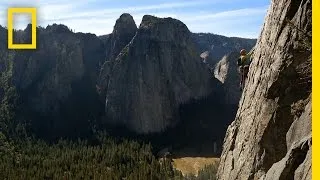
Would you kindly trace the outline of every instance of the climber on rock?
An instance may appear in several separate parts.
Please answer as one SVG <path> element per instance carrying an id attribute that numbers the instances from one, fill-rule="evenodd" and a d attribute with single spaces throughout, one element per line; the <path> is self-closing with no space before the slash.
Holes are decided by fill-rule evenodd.
<path id="1" fill-rule="evenodd" d="M 240 52 L 240 57 L 238 59 L 237 64 L 239 68 L 240 78 L 240 90 L 244 90 L 243 89 L 245 85 L 245 81 L 247 77 L 247 75 L 249 71 L 249 66 L 251 62 L 251 57 L 254 51 L 253 48 L 248 54 L 245 49 L 242 49 Z"/>

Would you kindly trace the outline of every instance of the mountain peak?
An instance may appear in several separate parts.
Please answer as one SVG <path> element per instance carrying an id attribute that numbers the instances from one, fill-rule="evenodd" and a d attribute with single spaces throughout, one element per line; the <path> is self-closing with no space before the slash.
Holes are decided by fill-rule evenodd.
<path id="1" fill-rule="evenodd" d="M 109 60 L 113 60 L 120 52 L 132 39 L 136 33 L 137 31 L 137 27 L 133 18 L 130 14 L 126 13 L 123 13 L 116 21 L 113 31 L 110 35 L 106 36 L 106 59 Z"/>
<path id="2" fill-rule="evenodd" d="M 127 18 L 133 19 L 132 15 L 128 13 L 123 13 L 120 17 L 120 19 Z"/>
<path id="3" fill-rule="evenodd" d="M 173 42 L 176 44 L 178 43 L 185 46 L 187 45 L 186 43 L 191 36 L 190 35 L 191 33 L 186 25 L 182 22 L 176 19 L 170 18 L 159 18 L 154 16 L 148 15 L 144 15 L 138 31 L 137 36 L 148 36 L 152 39 L 159 41 L 166 42 Z"/>
<path id="4" fill-rule="evenodd" d="M 167 25 L 171 24 L 172 25 L 183 27 L 187 29 L 188 29 L 186 25 L 182 22 L 179 20 L 169 17 L 164 18 L 160 18 L 155 16 L 149 15 L 144 15 L 141 23 L 140 28 L 148 28 L 159 25 L 163 25 L 163 24 Z"/>
<path id="5" fill-rule="evenodd" d="M 58 24 L 54 23 L 55 24 L 49 25 L 47 26 L 46 29 L 47 30 L 50 32 L 57 33 L 68 33 L 72 31 L 67 27 L 68 26 L 62 24 Z"/>
<path id="6" fill-rule="evenodd" d="M 126 13 L 123 13 L 116 21 L 114 28 L 113 33 L 123 33 L 132 32 L 137 30 L 137 27 L 133 18 L 130 14 Z"/>

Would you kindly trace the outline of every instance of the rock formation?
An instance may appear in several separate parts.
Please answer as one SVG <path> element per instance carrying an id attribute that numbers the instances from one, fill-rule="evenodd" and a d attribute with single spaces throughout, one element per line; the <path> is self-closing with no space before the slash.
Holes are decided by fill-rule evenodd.
<path id="1" fill-rule="evenodd" d="M 187 27 L 180 21 L 170 18 L 162 19 L 147 15 L 144 17 L 136 34 L 130 42 L 120 53 L 115 60 L 108 65 L 104 65 L 100 75 L 98 86 L 102 88 L 105 93 L 106 99 L 106 113 L 107 117 L 106 121 L 115 123 L 125 125 L 130 129 L 139 133 L 159 132 L 177 123 L 179 116 L 178 109 L 181 104 L 193 99 L 198 99 L 208 95 L 214 88 L 219 83 L 211 78 L 209 71 L 205 65 L 199 61 L 199 56 L 192 41 L 191 34 Z"/>
<path id="2" fill-rule="evenodd" d="M 106 38 L 108 38 L 106 44 L 106 60 L 109 61 L 114 60 L 116 57 L 120 52 L 132 39 L 136 33 L 137 29 L 137 27 L 133 18 L 130 14 L 124 13 L 117 19 L 113 32 Z"/>
<path id="3" fill-rule="evenodd" d="M 296 0 L 292 1 L 282 0 L 273 0 L 269 9 L 261 35 L 258 40 L 249 73 L 247 83 L 240 101 L 240 105 L 234 122 L 229 126 L 225 137 L 223 151 L 218 171 L 218 179 L 224 180 L 267 179 L 311 179 L 311 149 L 312 145 L 311 132 L 311 51 L 310 47 L 311 41 L 310 35 L 311 29 L 311 0 Z"/>
<path id="4" fill-rule="evenodd" d="M 104 97 L 105 99 L 105 94 L 106 90 L 109 80 L 109 75 L 112 68 L 113 68 L 114 62 L 116 58 L 124 47 L 130 42 L 136 33 L 137 31 L 137 27 L 132 16 L 130 14 L 124 13 L 117 20 L 112 33 L 107 35 L 101 36 L 100 37 L 104 43 L 106 48 L 106 60 L 101 67 L 100 76 L 97 81 L 98 81 L 98 91 L 103 99 Z"/>
<path id="5" fill-rule="evenodd" d="M 0 59 L 1 62 L 6 62 L 8 57 L 13 62 L 12 77 L 13 84 L 16 88 L 19 96 L 19 112 L 16 113 L 18 119 L 29 124 L 36 134 L 42 136 L 63 136 L 72 132 L 77 136 L 81 136 L 80 131 L 81 127 L 88 128 L 89 120 L 94 118 L 94 114 L 96 114 L 98 103 L 97 104 L 98 97 L 95 92 L 95 82 L 98 75 L 99 63 L 103 61 L 105 49 L 100 39 L 92 34 L 72 33 L 67 26 L 55 24 L 46 28 L 38 28 L 37 50 L 26 50 L 8 51 L 6 48 L 7 41 L 2 41 L 0 47 L 5 47 L 0 50 L 0 54 L 8 54 Z M 29 37 L 24 36 L 25 32 L 23 31 L 21 36 L 19 36 L 21 41 Z M 0 36 L 6 36 L 6 32 Z"/>
<path id="6" fill-rule="evenodd" d="M 237 52 L 233 52 L 229 54 L 224 56 L 216 65 L 214 69 L 214 74 L 215 78 L 216 78 L 223 83 L 223 87 L 225 94 L 225 104 L 231 104 L 238 105 L 240 99 L 241 93 L 239 89 L 240 78 L 237 65 L 237 60 L 239 57 L 239 53 Z"/>
<path id="7" fill-rule="evenodd" d="M 196 45 L 199 55 L 202 53 L 207 52 L 209 53 L 204 53 L 208 55 L 206 58 L 208 64 L 212 67 L 214 67 L 216 63 L 220 60 L 226 55 L 230 54 L 232 52 L 238 52 L 242 49 L 244 48 L 249 50 L 250 49 L 255 45 L 256 41 L 256 39 L 250 39 L 234 37 L 227 37 L 219 35 L 207 33 L 192 33 L 192 38 Z"/>
<path id="8" fill-rule="evenodd" d="M 92 34 L 74 33 L 67 26 L 54 24 L 45 28 L 38 27 L 37 50 L 7 51 L 6 28 L 0 28 L 0 52 L 0 72 L 7 70 L 12 76 L 12 82 L 17 91 L 19 98 L 19 112 L 16 112 L 18 121 L 31 125 L 27 128 L 37 135 L 53 138 L 70 135 L 71 132 L 76 137 L 87 135 L 81 131 L 91 129 L 90 125 L 99 126 L 95 121 L 112 123 L 126 126 L 133 131 L 141 133 L 159 132 L 173 126 L 188 114 L 190 118 L 190 128 L 195 126 L 203 128 L 209 124 L 218 124 L 214 134 L 220 137 L 235 110 L 232 104 L 232 111 L 224 106 L 224 95 L 221 84 L 218 80 L 214 79 L 207 66 L 201 62 L 199 55 L 206 50 L 211 54 L 219 49 L 211 47 L 221 47 L 225 53 L 244 46 L 254 40 L 249 40 L 238 38 L 229 38 L 216 35 L 204 34 L 196 38 L 181 21 L 170 18 L 157 18 L 150 16 L 145 16 L 138 30 L 131 15 L 123 13 L 117 21 L 111 34 L 99 37 Z M 30 41 L 30 25 L 24 30 L 15 31 L 15 43 Z M 191 112 L 202 112 L 200 120 L 184 111 L 185 107 L 194 107 Z M 100 121 L 101 115 L 99 110 L 105 107 L 105 117 Z M 13 62 L 12 73 L 8 68 L 8 61 Z M 0 100 L 5 94 L 0 87 Z M 206 134 L 213 129 L 206 128 Z M 221 118 L 227 113 L 229 118 Z M 221 56 L 216 52 L 213 57 Z M 215 117 L 213 122 L 211 116 Z M 100 97 L 96 92 L 97 88 Z M 227 75 L 227 79 L 232 76 Z"/>

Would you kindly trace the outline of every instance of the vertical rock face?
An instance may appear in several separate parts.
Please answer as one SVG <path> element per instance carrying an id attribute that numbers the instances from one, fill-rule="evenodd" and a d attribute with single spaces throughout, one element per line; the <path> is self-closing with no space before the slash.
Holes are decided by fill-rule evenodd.
<path id="1" fill-rule="evenodd" d="M 262 33 L 257 43 L 253 61 L 250 67 L 247 83 L 242 96 L 236 118 L 232 124 L 228 128 L 224 142 L 223 152 L 221 156 L 221 160 L 218 171 L 218 178 L 223 180 L 246 179 L 311 179 L 311 101 L 310 97 L 311 91 L 311 51 L 310 47 L 311 41 L 310 35 L 311 31 L 311 0 L 273 0 L 266 19 Z"/>
<path id="2" fill-rule="evenodd" d="M 216 65 L 214 69 L 214 74 L 215 78 L 216 78 L 223 83 L 223 87 L 225 94 L 225 103 L 228 104 L 238 105 L 240 99 L 241 93 L 239 89 L 240 78 L 237 66 L 237 60 L 239 56 L 239 52 L 233 52 L 229 54 L 224 56 Z"/>
<path id="3" fill-rule="evenodd" d="M 100 75 L 97 81 L 98 81 L 98 90 L 102 98 L 103 97 L 104 98 L 109 79 L 109 74 L 110 74 L 114 64 L 114 62 L 116 58 L 124 47 L 130 42 L 136 33 L 137 31 L 137 27 L 132 16 L 130 14 L 124 13 L 117 20 L 112 33 L 111 34 L 100 37 L 105 44 L 106 48 L 106 60 L 104 63 L 101 68 Z"/>
<path id="4" fill-rule="evenodd" d="M 108 71 L 102 70 L 99 78 L 109 77 L 105 90 L 106 96 L 106 112 L 109 122 L 125 125 L 132 130 L 139 133 L 159 132 L 175 124 L 178 118 L 178 109 L 179 105 L 192 99 L 196 99 L 208 95 L 212 90 L 212 83 L 218 84 L 218 81 L 213 82 L 208 69 L 200 62 L 191 38 L 191 34 L 186 26 L 181 22 L 177 20 L 169 18 L 162 19 L 146 15 L 143 19 L 137 33 L 130 43 L 125 47 L 117 57 Z M 100 80 L 99 86 L 106 86 L 106 81 Z"/>
<path id="5" fill-rule="evenodd" d="M 124 13 L 117 20 L 113 31 L 109 36 L 107 41 L 106 52 L 107 61 L 109 61 L 115 59 L 116 57 L 125 46 L 131 41 L 137 30 L 137 27 L 133 18 L 130 14 Z"/>

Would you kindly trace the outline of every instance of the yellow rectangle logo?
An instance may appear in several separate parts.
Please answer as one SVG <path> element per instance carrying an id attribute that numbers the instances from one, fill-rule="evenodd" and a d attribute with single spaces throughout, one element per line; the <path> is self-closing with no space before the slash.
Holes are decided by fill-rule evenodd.
<path id="1" fill-rule="evenodd" d="M 36 12 L 37 14 L 36 8 L 8 8 L 8 49 L 36 49 L 36 35 L 37 21 Z M 27 13 L 31 14 L 32 34 L 32 40 L 31 44 L 13 44 L 13 14 L 25 14 Z"/>

